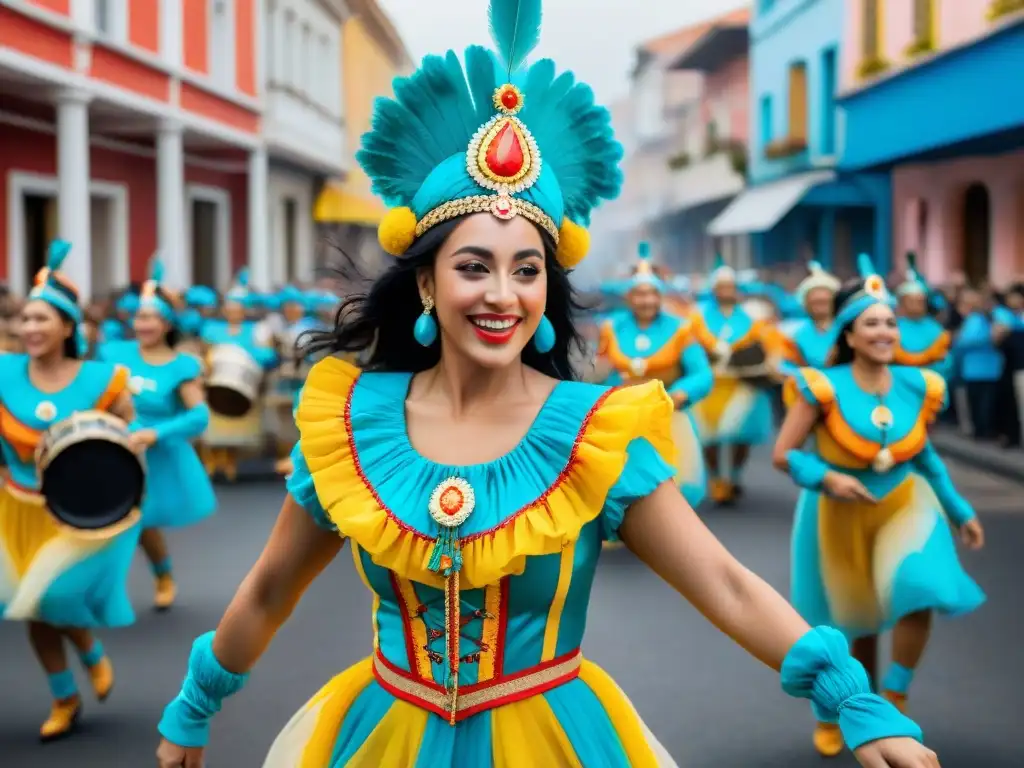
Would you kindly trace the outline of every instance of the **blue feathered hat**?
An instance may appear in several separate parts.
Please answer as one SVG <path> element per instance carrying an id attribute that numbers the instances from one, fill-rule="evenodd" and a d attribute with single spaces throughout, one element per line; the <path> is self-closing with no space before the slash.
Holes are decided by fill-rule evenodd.
<path id="1" fill-rule="evenodd" d="M 138 309 L 148 308 L 156 311 L 166 320 L 172 324 L 177 322 L 177 312 L 170 302 L 160 296 L 157 289 L 162 287 L 164 272 L 164 266 L 159 254 L 155 254 L 151 260 L 149 277 L 142 286 L 140 293 Z M 164 291 L 166 296 L 166 287 Z"/>
<path id="2" fill-rule="evenodd" d="M 796 290 L 796 297 L 802 307 L 805 303 L 807 295 L 813 290 L 820 289 L 827 289 L 833 294 L 839 291 L 841 284 L 838 278 L 825 270 L 819 262 L 811 260 L 808 264 L 809 275 L 799 284 Z"/>
<path id="3" fill-rule="evenodd" d="M 595 104 L 593 91 L 570 72 L 557 73 L 554 61 L 543 59 L 528 66 L 524 63 L 539 41 L 542 0 L 490 0 L 489 22 L 496 53 L 477 46 L 468 48 L 462 61 L 455 52 L 426 57 L 417 71 L 394 82 L 394 97 L 376 100 L 371 131 L 363 136 L 357 160 L 372 181 L 373 189 L 390 208 L 378 228 L 378 239 L 386 252 L 400 257 L 417 238 L 436 224 L 465 214 L 488 212 L 503 220 L 522 215 L 548 232 L 557 244 L 558 261 L 567 269 L 578 265 L 589 248 L 588 228 L 592 210 L 603 200 L 613 200 L 620 192 L 622 148 L 614 138 L 609 110 Z"/>
<path id="4" fill-rule="evenodd" d="M 249 269 L 245 267 L 238 272 L 236 279 L 235 284 L 225 295 L 225 302 L 230 302 L 243 305 L 247 307 L 251 305 L 252 295 L 249 289 Z"/>
<path id="5" fill-rule="evenodd" d="M 725 282 L 737 283 L 737 275 L 735 270 L 727 264 L 721 254 L 717 253 L 715 259 L 715 263 L 708 280 L 709 289 L 720 283 Z"/>
<path id="6" fill-rule="evenodd" d="M 870 256 L 862 252 L 857 259 L 858 270 L 863 281 L 863 286 L 845 299 L 838 310 L 831 326 L 829 348 L 834 345 L 843 329 L 854 321 L 863 313 L 877 304 L 884 304 L 890 307 L 894 306 L 895 300 L 886 287 L 885 280 L 877 271 Z"/>
<path id="7" fill-rule="evenodd" d="M 186 291 L 184 297 L 185 303 L 190 307 L 199 307 L 206 308 L 215 307 L 218 302 L 217 292 L 213 289 L 207 286 L 199 285 L 192 285 Z"/>
<path id="8" fill-rule="evenodd" d="M 667 289 L 664 283 L 655 270 L 651 260 L 652 256 L 649 242 L 639 242 L 637 249 L 637 256 L 638 260 L 633 273 L 629 281 L 628 290 L 640 285 L 651 285 L 661 293 L 665 293 Z"/>

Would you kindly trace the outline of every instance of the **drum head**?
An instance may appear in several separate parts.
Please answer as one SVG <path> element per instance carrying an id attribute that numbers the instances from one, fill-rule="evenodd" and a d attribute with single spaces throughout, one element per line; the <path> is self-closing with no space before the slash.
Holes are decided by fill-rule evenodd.
<path id="1" fill-rule="evenodd" d="M 100 530 L 120 522 L 141 504 L 145 479 L 144 470 L 136 456 L 123 446 L 107 441 L 92 440 L 70 445 L 52 460 L 43 473 L 41 491 L 52 514 L 66 524 L 76 529 L 90 531 Z"/>
<path id="2" fill-rule="evenodd" d="M 253 404 L 251 400 L 236 390 L 226 387 L 214 385 L 207 387 L 207 401 L 211 410 L 220 415 L 231 418 L 238 418 L 246 415 L 252 410 Z"/>
<path id="3" fill-rule="evenodd" d="M 734 351 L 730 359 L 730 366 L 737 368 L 743 368 L 754 367 L 762 365 L 766 362 L 766 356 L 763 348 L 759 345 L 755 344 Z"/>

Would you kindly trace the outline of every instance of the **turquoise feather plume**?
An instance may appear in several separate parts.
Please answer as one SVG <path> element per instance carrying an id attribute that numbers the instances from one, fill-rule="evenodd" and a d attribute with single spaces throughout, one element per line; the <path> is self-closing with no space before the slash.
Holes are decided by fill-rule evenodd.
<path id="1" fill-rule="evenodd" d="M 161 284 L 164 276 L 165 269 L 162 261 L 157 253 L 151 260 L 149 274 L 149 279 L 155 283 Z"/>
<path id="2" fill-rule="evenodd" d="M 865 278 L 877 274 L 877 272 L 870 256 L 866 253 L 862 253 L 858 255 L 857 262 L 860 277 Z"/>
<path id="3" fill-rule="evenodd" d="M 72 247 L 70 242 L 63 240 L 53 240 L 49 246 L 47 260 L 47 267 L 51 273 L 59 270 L 70 252 Z"/>
<path id="4" fill-rule="evenodd" d="M 650 259 L 651 255 L 651 250 L 650 245 L 647 241 L 643 241 L 638 244 L 637 248 L 637 252 L 638 258 L 642 260 L 646 260 Z"/>
<path id="5" fill-rule="evenodd" d="M 812 260 L 808 262 L 808 271 L 811 273 L 815 273 L 824 271 L 820 263 L 816 260 Z"/>
<path id="6" fill-rule="evenodd" d="M 725 260 L 720 253 L 716 253 L 714 263 L 713 270 L 717 270 L 726 266 Z"/>
<path id="7" fill-rule="evenodd" d="M 509 77 L 523 66 L 529 54 L 535 49 L 539 42 L 542 16 L 542 0 L 490 0 L 489 11 L 490 32 L 501 61 L 505 65 Z"/>
<path id="8" fill-rule="evenodd" d="M 243 267 L 239 272 L 236 281 L 238 286 L 244 287 L 248 287 L 250 279 L 249 271 L 249 267 Z"/>

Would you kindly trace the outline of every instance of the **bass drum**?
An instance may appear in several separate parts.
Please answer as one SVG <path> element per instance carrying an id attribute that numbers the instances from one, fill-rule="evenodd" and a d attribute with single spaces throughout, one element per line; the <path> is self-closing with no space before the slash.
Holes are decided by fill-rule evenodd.
<path id="1" fill-rule="evenodd" d="M 755 387 L 767 389 L 776 385 L 772 377 L 773 367 L 761 343 L 754 343 L 732 351 L 728 361 L 727 368 L 728 373 Z"/>
<path id="2" fill-rule="evenodd" d="M 140 508 L 145 488 L 145 467 L 143 459 L 132 450 L 129 440 L 129 429 L 125 422 L 112 414 L 102 411 L 81 411 L 50 427 L 41 437 L 36 456 L 41 492 L 50 513 L 61 527 L 88 538 L 110 538 L 134 525 L 141 517 Z"/>
<path id="3" fill-rule="evenodd" d="M 251 411 L 258 399 L 260 386 L 263 378 L 263 369 L 255 359 L 242 348 L 235 345 L 218 345 L 211 349 L 209 355 L 209 375 L 206 382 L 207 401 L 211 410 L 220 415 L 231 418 L 241 418 Z"/>

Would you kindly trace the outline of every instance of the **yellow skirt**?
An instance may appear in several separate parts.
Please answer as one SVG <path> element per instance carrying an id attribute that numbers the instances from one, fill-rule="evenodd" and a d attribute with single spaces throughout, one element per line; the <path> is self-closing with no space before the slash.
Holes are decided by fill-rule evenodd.
<path id="1" fill-rule="evenodd" d="M 677 768 L 675 762 L 644 724 L 621 689 L 597 666 L 584 660 L 578 679 L 552 690 L 475 715 L 451 727 L 445 719 L 389 694 L 374 679 L 371 659 L 364 660 L 334 678 L 300 709 L 273 743 L 263 768 L 410 768 L 428 764 L 443 768 L 584 768 L 597 764 L 611 768 Z"/>

